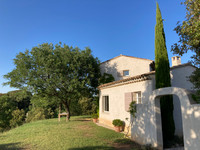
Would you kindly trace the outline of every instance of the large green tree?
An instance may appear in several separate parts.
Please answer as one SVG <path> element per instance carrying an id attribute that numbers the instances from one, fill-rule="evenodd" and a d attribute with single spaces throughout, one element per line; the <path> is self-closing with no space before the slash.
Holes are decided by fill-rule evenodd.
<path id="1" fill-rule="evenodd" d="M 70 106 L 81 97 L 86 95 L 92 96 L 97 92 L 96 88 L 98 85 L 98 79 L 100 75 L 99 63 L 98 59 L 93 57 L 89 48 L 85 48 L 84 50 L 81 50 L 77 47 L 73 48 L 61 43 L 55 45 L 46 43 L 33 47 L 31 51 L 27 50 L 23 53 L 21 52 L 15 57 L 14 62 L 16 68 L 6 75 L 4 77 L 9 80 L 6 84 L 10 85 L 11 87 L 15 87 L 21 89 L 25 89 L 33 93 L 44 97 L 48 97 L 54 100 L 56 99 L 56 104 L 64 104 L 65 110 L 69 113 L 68 118 L 70 120 Z"/>
<path id="2" fill-rule="evenodd" d="M 198 95 L 200 99 L 200 0 L 185 0 L 185 2 L 183 3 L 186 7 L 186 20 L 182 22 L 183 23 L 178 22 L 177 27 L 173 30 L 175 30 L 179 37 L 179 41 L 173 45 L 172 46 L 171 50 L 176 54 L 182 55 L 188 51 L 192 51 L 194 55 L 192 56 L 193 64 L 197 67 L 196 70 L 190 78 L 190 79 L 193 83 L 196 89 L 198 89 Z"/>
<path id="3" fill-rule="evenodd" d="M 163 25 L 163 20 L 161 14 L 161 12 L 157 2 L 156 17 L 155 36 L 155 71 L 156 85 L 156 89 L 165 87 L 169 87 L 171 86 L 170 71 L 168 56 L 166 46 L 165 35 Z M 163 139 L 165 140 L 169 140 L 173 138 L 175 129 L 173 117 L 173 101 L 172 96 L 165 96 L 160 98 L 161 110 L 162 121 Z"/>
<path id="4" fill-rule="evenodd" d="M 113 78 L 112 74 L 104 73 L 99 79 L 99 84 L 103 84 L 115 81 L 114 76 Z"/>

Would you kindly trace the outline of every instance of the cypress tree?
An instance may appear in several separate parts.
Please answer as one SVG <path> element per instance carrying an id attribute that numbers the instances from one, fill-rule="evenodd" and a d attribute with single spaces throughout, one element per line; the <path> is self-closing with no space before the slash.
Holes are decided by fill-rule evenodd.
<path id="1" fill-rule="evenodd" d="M 166 45 L 165 36 L 163 25 L 163 21 L 159 7 L 157 2 L 156 17 L 155 36 L 155 66 L 156 74 L 155 72 L 156 84 L 156 89 L 166 87 L 170 87 L 171 85 L 170 70 L 168 57 Z M 162 121 L 163 140 L 166 141 L 172 140 L 174 136 L 175 129 L 173 115 L 173 100 L 172 96 L 164 96 L 160 98 L 161 113 Z"/>

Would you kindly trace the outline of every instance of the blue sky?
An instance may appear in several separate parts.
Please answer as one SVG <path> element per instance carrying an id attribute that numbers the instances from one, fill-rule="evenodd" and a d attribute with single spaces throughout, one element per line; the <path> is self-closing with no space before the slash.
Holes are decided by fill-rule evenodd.
<path id="1" fill-rule="evenodd" d="M 2 76 L 13 70 L 14 68 L 13 60 L 17 54 L 38 45 L 46 42 L 55 44 L 61 41 L 61 42 L 71 46 L 77 46 L 82 49 L 86 47 L 90 47 L 94 56 L 99 58 L 101 62 L 122 54 L 127 55 L 154 60 L 154 34 L 156 11 L 156 0 L 144 0 L 140 1 L 130 0 L 16 0 L 1 0 L 0 3 L 0 82 L 0 93 L 4 93 L 13 90 L 13 89 L 7 86 L 2 86 L 1 84 L 6 81 Z M 185 18 L 185 9 L 184 5 L 181 5 L 181 0 L 158 0 L 164 22 L 164 28 L 166 36 L 166 43 L 168 51 L 169 59 L 174 55 L 169 51 L 172 44 L 178 41 L 178 36 L 173 30 L 176 26 L 177 21 L 183 21 Z M 187 63 L 190 59 L 190 54 L 182 56 L 182 63 Z"/>

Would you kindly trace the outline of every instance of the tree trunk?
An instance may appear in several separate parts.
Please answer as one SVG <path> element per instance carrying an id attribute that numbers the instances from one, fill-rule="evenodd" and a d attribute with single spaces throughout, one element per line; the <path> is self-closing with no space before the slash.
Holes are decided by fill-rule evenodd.
<path id="1" fill-rule="evenodd" d="M 61 112 L 61 102 L 59 105 L 59 115 Z"/>
<path id="2" fill-rule="evenodd" d="M 63 102 L 63 104 L 67 113 L 68 113 L 67 117 L 68 121 L 70 120 L 70 116 L 71 116 L 70 112 L 69 105 L 67 102 Z"/>

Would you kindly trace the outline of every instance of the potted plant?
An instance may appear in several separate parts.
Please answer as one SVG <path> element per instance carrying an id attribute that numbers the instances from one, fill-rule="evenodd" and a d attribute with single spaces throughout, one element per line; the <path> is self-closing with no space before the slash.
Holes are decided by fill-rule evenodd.
<path id="1" fill-rule="evenodd" d="M 96 123 L 97 123 L 98 118 L 98 114 L 92 114 L 93 122 Z"/>
<path id="2" fill-rule="evenodd" d="M 114 119 L 112 123 L 115 127 L 115 131 L 118 132 L 120 132 L 121 127 L 124 125 L 123 121 L 122 121 L 119 119 Z"/>

